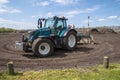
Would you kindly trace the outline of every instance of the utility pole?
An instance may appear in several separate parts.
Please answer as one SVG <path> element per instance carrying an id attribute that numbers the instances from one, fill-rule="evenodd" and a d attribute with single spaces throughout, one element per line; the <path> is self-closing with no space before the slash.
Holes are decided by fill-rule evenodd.
<path id="1" fill-rule="evenodd" d="M 90 29 L 90 16 L 88 16 L 88 34 L 91 34 L 89 33 Z"/>
<path id="2" fill-rule="evenodd" d="M 90 16 L 88 16 L 88 30 L 90 26 L 89 22 L 90 24 Z"/>

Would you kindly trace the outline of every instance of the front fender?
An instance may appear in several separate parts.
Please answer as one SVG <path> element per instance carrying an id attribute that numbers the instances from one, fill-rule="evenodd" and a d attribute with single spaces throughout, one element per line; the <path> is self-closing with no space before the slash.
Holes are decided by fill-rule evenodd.
<path id="1" fill-rule="evenodd" d="M 54 40 L 49 37 L 45 36 L 39 36 L 37 37 L 41 39 L 41 40 L 46 38 L 50 40 L 53 44 L 55 47 L 55 43 Z"/>
<path id="2" fill-rule="evenodd" d="M 33 42 L 37 37 L 39 33 L 39 31 L 37 30 L 31 35 L 29 35 L 28 41 Z"/>

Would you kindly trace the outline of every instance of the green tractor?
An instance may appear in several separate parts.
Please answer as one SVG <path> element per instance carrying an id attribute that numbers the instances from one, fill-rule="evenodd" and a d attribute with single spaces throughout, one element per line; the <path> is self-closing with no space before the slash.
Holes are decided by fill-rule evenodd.
<path id="1" fill-rule="evenodd" d="M 77 32 L 74 28 L 74 26 L 67 26 L 67 19 L 64 17 L 59 17 L 55 16 L 52 18 L 46 18 L 48 19 L 43 18 L 39 18 L 38 21 L 38 26 L 37 24 L 38 29 L 37 30 L 29 31 L 28 34 L 27 38 L 24 34 L 22 37 L 22 42 L 16 42 L 16 48 L 22 50 L 26 52 L 28 52 L 32 50 L 33 54 L 39 57 L 44 57 L 48 56 L 53 55 L 54 51 L 54 48 L 62 48 L 68 50 L 73 50 L 75 49 L 78 42 L 83 41 L 85 44 L 85 40 L 88 39 L 89 42 L 94 42 L 93 39 L 93 35 L 92 37 L 89 33 L 88 35 L 86 34 L 82 34 Z"/>
<path id="2" fill-rule="evenodd" d="M 53 55 L 54 51 L 54 48 L 62 48 L 68 50 L 74 50 L 76 48 L 77 42 L 79 39 L 79 37 L 77 37 L 77 31 L 73 28 L 69 26 L 68 28 L 67 23 L 66 21 L 68 20 L 64 17 L 59 17 L 55 16 L 52 18 L 46 18 L 48 19 L 42 18 L 38 19 L 38 29 L 33 31 L 28 32 L 28 36 L 26 38 L 23 34 L 22 41 L 23 42 L 16 43 L 16 46 L 22 46 L 23 50 L 23 51 L 28 52 L 30 50 L 32 50 L 34 54 L 35 55 L 39 57 L 44 57 L 48 56 Z"/>

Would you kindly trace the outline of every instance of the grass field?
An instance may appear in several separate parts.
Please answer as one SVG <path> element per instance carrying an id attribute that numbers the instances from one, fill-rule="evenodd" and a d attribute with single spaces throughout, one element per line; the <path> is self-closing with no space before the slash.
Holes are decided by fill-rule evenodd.
<path id="1" fill-rule="evenodd" d="M 20 72 L 16 72 L 14 76 L 12 76 L 8 75 L 6 71 L 5 72 L 1 72 L 0 75 L 0 80 L 120 80 L 120 64 L 110 64 L 110 67 L 108 69 L 104 69 L 103 66 L 98 66 L 85 68 L 73 69 L 67 69 L 57 70 L 59 69 L 52 70 L 48 70 L 34 71 Z"/>
<path id="2" fill-rule="evenodd" d="M 0 28 L 0 33 L 6 33 L 13 32 L 17 32 L 17 30 L 9 28 Z"/>

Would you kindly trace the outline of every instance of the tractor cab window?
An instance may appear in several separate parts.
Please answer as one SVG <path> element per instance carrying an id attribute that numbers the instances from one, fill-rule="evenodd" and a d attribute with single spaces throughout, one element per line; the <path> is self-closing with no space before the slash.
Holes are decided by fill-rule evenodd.
<path id="1" fill-rule="evenodd" d="M 62 29 L 64 25 L 63 24 L 63 20 L 58 20 L 57 27 L 58 29 Z"/>
<path id="2" fill-rule="evenodd" d="M 46 28 L 50 27 L 54 27 L 53 26 L 55 22 L 55 20 L 51 18 L 52 19 L 47 19 L 45 22 L 44 28 L 45 27 Z"/>
<path id="3" fill-rule="evenodd" d="M 59 35 L 62 30 L 63 29 L 65 20 L 59 19 L 57 22 L 56 26 L 55 30 L 56 28 L 56 34 Z"/>

